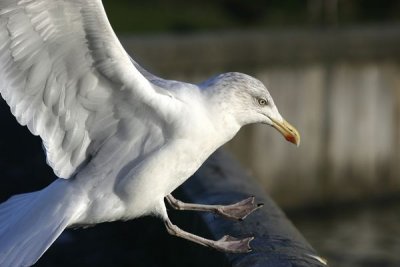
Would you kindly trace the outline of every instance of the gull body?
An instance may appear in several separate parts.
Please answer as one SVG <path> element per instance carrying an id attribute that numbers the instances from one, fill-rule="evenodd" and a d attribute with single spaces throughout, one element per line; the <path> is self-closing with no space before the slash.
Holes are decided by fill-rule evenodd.
<path id="1" fill-rule="evenodd" d="M 236 121 L 226 122 L 226 112 L 215 114 L 223 114 L 220 119 L 213 113 L 217 108 L 209 108 L 209 92 L 197 86 L 183 83 L 181 87 L 171 92 L 170 100 L 174 106 L 174 110 L 170 115 L 168 122 L 168 131 L 163 133 L 163 142 L 149 145 L 155 146 L 138 158 L 130 157 L 132 147 L 128 141 L 113 143 L 98 152 L 96 158 L 77 174 L 76 179 L 71 185 L 78 188 L 77 192 L 81 192 L 82 198 L 88 200 L 85 210 L 76 220 L 75 224 L 91 224 L 105 221 L 133 219 L 140 216 L 153 214 L 159 216 L 166 217 L 166 212 L 164 202 L 164 198 L 190 177 L 215 150 L 234 136 L 241 127 Z M 118 151 L 111 161 L 119 164 L 103 164 L 109 160 L 110 151 Z M 102 188 L 101 192 L 96 190 L 86 190 L 90 188 Z"/>
<path id="2" fill-rule="evenodd" d="M 97 154 L 87 166 L 79 172 L 71 185 L 77 188 L 76 192 L 80 192 L 82 199 L 86 199 L 85 208 L 81 215 L 72 224 L 89 224 L 122 219 L 132 219 L 140 216 L 152 214 L 163 217 L 167 217 L 164 202 L 164 198 L 191 176 L 216 149 L 234 137 L 243 125 L 248 123 L 265 121 L 266 117 L 258 114 L 249 112 L 243 117 L 237 114 L 238 111 L 245 113 L 247 109 L 242 110 L 234 103 L 234 98 L 239 98 L 244 108 L 249 103 L 240 98 L 240 92 L 236 93 L 235 90 L 242 90 L 241 94 L 247 94 L 241 88 L 251 81 L 258 85 L 261 94 L 267 92 L 264 86 L 253 78 L 247 75 L 239 73 L 227 73 L 213 78 L 200 86 L 173 81 L 174 90 L 172 90 L 168 100 L 174 108 L 169 115 L 167 132 L 162 133 L 163 142 L 150 144 L 153 148 L 142 154 L 139 158 L 131 157 L 132 147 L 129 141 L 133 136 L 122 142 L 106 144 Z M 232 87 L 214 86 L 213 79 L 227 80 Z M 280 116 L 275 107 L 270 111 L 275 118 Z M 100 187 L 102 190 L 93 190 Z M 110 158 L 110 153 L 115 156 Z M 249 97 L 248 101 L 254 101 Z M 111 160 L 112 164 L 107 164 Z"/>
<path id="3" fill-rule="evenodd" d="M 0 267 L 30 266 L 36 262 L 66 227 L 132 219 L 146 215 L 156 215 L 164 221 L 169 233 L 203 245 L 230 252 L 248 252 L 251 238 L 241 240 L 228 236 L 216 241 L 205 239 L 179 229 L 169 220 L 164 201 L 165 197 L 174 208 L 211 211 L 229 218 L 242 219 L 258 207 L 251 198 L 228 206 L 214 206 L 183 203 L 171 197 L 171 192 L 188 179 L 215 150 L 233 137 L 243 125 L 254 123 L 263 123 L 274 127 L 290 141 L 298 145 L 300 141 L 298 132 L 281 117 L 268 91 L 260 81 L 247 75 L 234 72 L 218 75 L 198 85 L 161 79 L 148 72 L 128 56 L 111 28 L 100 0 L 2 0 L 0 4 L 0 92 L 18 121 L 36 135 L 42 138 L 48 163 L 53 169 L 58 179 L 41 191 L 14 196 L 0 205 Z"/>

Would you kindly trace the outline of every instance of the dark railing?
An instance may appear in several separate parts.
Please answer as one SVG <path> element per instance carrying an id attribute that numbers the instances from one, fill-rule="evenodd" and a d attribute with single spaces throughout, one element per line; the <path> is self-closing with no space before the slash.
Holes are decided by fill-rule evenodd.
<path id="1" fill-rule="evenodd" d="M 234 266 L 259 267 L 298 266 L 310 267 L 315 266 L 325 266 L 310 255 L 318 255 L 291 223 L 275 203 L 270 199 L 253 178 L 248 176 L 235 160 L 222 151 L 218 151 L 205 163 L 201 169 L 178 190 L 177 196 L 189 202 L 212 204 L 217 203 L 232 203 L 252 195 L 256 197 L 257 201 L 262 202 L 264 206 L 250 215 L 243 221 L 235 222 L 207 213 L 197 213 L 175 222 L 179 224 L 184 224 L 186 229 L 216 239 L 228 234 L 237 237 L 255 236 L 251 244 L 253 251 L 245 254 L 225 254 L 218 252 L 210 253 L 214 257 L 205 256 L 210 254 L 208 249 L 200 249 L 196 246 L 189 251 L 194 255 L 190 259 L 196 259 L 196 265 L 191 262 L 188 266 Z M 185 251 L 186 241 L 179 242 L 176 246 L 172 246 L 174 251 L 178 246 L 181 252 Z M 180 263 L 178 258 L 176 264 Z"/>

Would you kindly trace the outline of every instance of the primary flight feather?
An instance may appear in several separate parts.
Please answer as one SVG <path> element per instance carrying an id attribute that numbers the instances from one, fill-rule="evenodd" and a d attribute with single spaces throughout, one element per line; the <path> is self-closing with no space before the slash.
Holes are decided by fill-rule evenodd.
<path id="1" fill-rule="evenodd" d="M 59 179 L 41 191 L 14 196 L 0 206 L 0 266 L 29 266 L 35 263 L 66 227 L 132 218 L 152 214 L 163 219 L 169 233 L 221 250 L 236 252 L 248 251 L 251 238 L 241 239 L 226 236 L 216 241 L 205 239 L 186 232 L 171 223 L 166 212 L 164 197 L 174 208 L 212 211 L 226 217 L 242 219 L 258 207 L 251 198 L 229 206 L 211 206 L 183 203 L 169 194 L 195 172 L 210 154 L 234 136 L 242 126 L 251 123 L 265 123 L 274 127 L 284 135 L 287 140 L 299 145 L 300 139 L 298 132 L 281 117 L 268 91 L 260 81 L 241 73 L 227 73 L 216 76 L 198 85 L 161 79 L 147 72 L 128 56 L 111 28 L 100 0 L 0 0 L 0 92 L 20 124 L 27 126 L 32 133 L 42 138 L 48 162 Z"/>

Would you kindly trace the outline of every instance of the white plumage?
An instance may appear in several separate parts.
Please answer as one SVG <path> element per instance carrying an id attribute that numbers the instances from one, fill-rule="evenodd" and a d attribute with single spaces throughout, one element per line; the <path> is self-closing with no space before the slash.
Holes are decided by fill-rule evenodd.
<path id="1" fill-rule="evenodd" d="M 27 125 L 30 131 L 42 138 L 49 164 L 60 179 L 41 191 L 12 197 L 0 206 L 0 266 L 30 266 L 39 258 L 65 228 L 74 225 L 91 224 L 122 219 L 129 219 L 148 214 L 155 214 L 164 220 L 170 233 L 222 250 L 241 252 L 247 249 L 249 240 L 235 240 L 230 237 L 217 242 L 196 237 L 179 229 L 169 221 L 163 199 L 177 187 L 193 174 L 209 155 L 234 136 L 241 126 L 249 123 L 262 122 L 274 126 L 290 141 L 299 144 L 298 132 L 282 119 L 269 94 L 261 82 L 244 74 L 230 73 L 217 76 L 199 85 L 163 80 L 145 71 L 127 55 L 110 26 L 100 0 L 0 0 L 0 91 L 20 124 Z M 245 204 L 243 217 L 256 208 L 252 201 Z M 225 216 L 235 217 L 227 211 L 223 213 L 213 210 Z"/>
<path id="2" fill-rule="evenodd" d="M 89 155 L 94 153 L 105 137 L 115 134 L 118 124 L 124 124 L 124 115 L 115 110 L 115 104 L 122 100 L 131 105 L 139 105 L 158 94 L 138 71 L 132 63 L 116 37 L 109 24 L 100 1 L 60 1 L 56 0 L 14 1 L 5 0 L 0 3 L 1 15 L 0 19 L 1 69 L 2 86 L 1 91 L 3 97 L 10 106 L 13 113 L 22 125 L 27 125 L 32 133 L 42 137 L 46 150 L 49 163 L 59 178 L 70 178 Z"/>

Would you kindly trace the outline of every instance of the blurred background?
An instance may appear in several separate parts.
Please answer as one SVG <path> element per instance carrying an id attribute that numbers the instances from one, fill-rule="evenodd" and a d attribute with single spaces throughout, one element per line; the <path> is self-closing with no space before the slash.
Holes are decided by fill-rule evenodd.
<path id="1" fill-rule="evenodd" d="M 249 126 L 244 128 L 235 139 L 226 146 L 284 210 L 296 226 L 320 254 L 327 258 L 331 266 L 353 267 L 383 266 L 400 266 L 400 142 L 400 0 L 221 0 L 183 1 L 139 0 L 133 1 L 103 0 L 111 22 L 126 49 L 143 67 L 163 78 L 199 82 L 217 73 L 237 71 L 255 76 L 266 84 L 283 116 L 298 129 L 302 136 L 302 144 L 298 149 L 285 141 L 276 131 L 264 126 Z M 13 194 L 41 188 L 52 180 L 52 173 L 44 163 L 44 157 L 37 139 L 32 144 L 27 141 L 29 134 L 10 117 L 2 124 L 7 128 L 18 129 L 5 134 L 0 142 L 1 148 L 6 154 L 1 155 L 0 168 L 6 170 L 1 179 L 12 179 L 12 184 L 2 184 L 2 200 Z M 26 153 L 26 159 L 21 159 L 19 151 L 7 139 L 12 137 Z M 26 173 L 41 179 L 20 179 Z M 0 113 L 10 115 L 3 102 Z"/>

